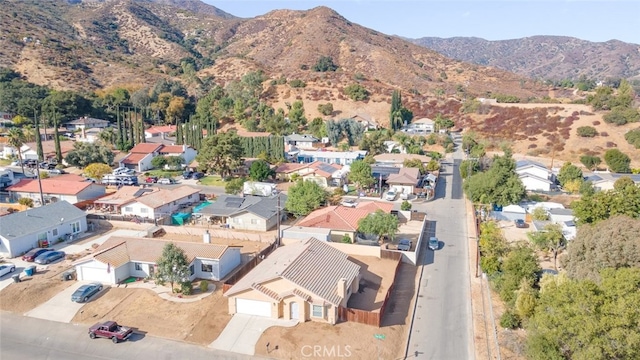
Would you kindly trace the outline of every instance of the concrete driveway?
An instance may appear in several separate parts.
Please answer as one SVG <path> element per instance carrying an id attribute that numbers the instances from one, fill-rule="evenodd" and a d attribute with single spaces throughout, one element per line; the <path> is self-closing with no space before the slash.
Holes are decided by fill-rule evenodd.
<path id="1" fill-rule="evenodd" d="M 78 283 L 65 289 L 46 302 L 32 310 L 24 314 L 25 316 L 59 322 L 69 323 L 84 304 L 71 301 L 71 295 L 81 286 L 91 282 L 78 282 Z M 97 294 L 96 294 L 88 301 L 91 301 L 106 289 L 103 288 L 103 290 Z"/>
<path id="2" fill-rule="evenodd" d="M 255 346 L 264 331 L 270 327 L 275 326 L 290 327 L 294 326 L 299 322 L 296 320 L 289 320 L 275 319 L 264 317 L 239 314 L 235 314 L 220 335 L 209 347 L 214 349 L 249 355 L 255 355 Z"/>

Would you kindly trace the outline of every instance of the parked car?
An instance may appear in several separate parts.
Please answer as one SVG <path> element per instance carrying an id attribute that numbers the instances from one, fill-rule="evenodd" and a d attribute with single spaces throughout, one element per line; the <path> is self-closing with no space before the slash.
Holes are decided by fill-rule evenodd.
<path id="1" fill-rule="evenodd" d="M 385 200 L 392 201 L 394 201 L 396 197 L 397 193 L 395 191 L 391 190 L 390 191 L 389 190 L 385 196 Z"/>
<path id="2" fill-rule="evenodd" d="M 204 177 L 204 173 L 200 172 L 195 172 L 192 174 L 192 178 L 197 180 L 202 178 Z"/>
<path id="3" fill-rule="evenodd" d="M 39 164 L 39 167 L 42 169 L 49 170 L 54 169 L 56 165 L 47 162 L 43 162 Z"/>
<path id="4" fill-rule="evenodd" d="M 175 184 L 175 181 L 173 179 L 169 178 L 162 178 L 157 181 L 157 185 L 158 184 L 166 185 Z"/>
<path id="5" fill-rule="evenodd" d="M 34 262 L 40 264 L 48 264 L 59 259 L 64 259 L 66 255 L 63 251 L 50 251 L 42 254 L 35 258 Z"/>
<path id="6" fill-rule="evenodd" d="M 398 243 L 397 249 L 403 251 L 410 251 L 412 246 L 412 241 L 411 241 L 408 239 L 400 239 Z"/>
<path id="7" fill-rule="evenodd" d="M 46 252 L 53 251 L 53 249 L 47 248 L 34 248 L 29 251 L 22 256 L 22 261 L 32 262 L 40 255 Z"/>
<path id="8" fill-rule="evenodd" d="M 7 275 L 5 274 L 13 273 L 15 270 L 15 266 L 14 264 L 6 263 L 0 265 L 0 277 Z"/>
<path id="9" fill-rule="evenodd" d="M 50 175 L 51 174 L 57 174 L 57 175 L 61 174 L 65 174 L 65 171 L 61 169 L 59 169 L 53 168 L 48 171 Z"/>
<path id="10" fill-rule="evenodd" d="M 71 296 L 71 301 L 80 303 L 81 302 L 86 302 L 94 295 L 101 291 L 103 287 L 101 283 L 93 283 L 80 286 Z"/>
<path id="11" fill-rule="evenodd" d="M 432 250 L 438 250 L 439 246 L 439 240 L 435 237 L 430 237 L 428 244 L 429 248 Z"/>
<path id="12" fill-rule="evenodd" d="M 194 174 L 193 171 L 187 170 L 185 171 L 184 171 L 182 175 L 183 177 L 183 179 L 190 179 L 193 175 Z"/>
<path id="13" fill-rule="evenodd" d="M 97 337 L 110 338 L 114 344 L 119 342 L 127 339 L 131 336 L 133 332 L 131 328 L 126 327 L 118 325 L 115 321 L 105 321 L 107 322 L 97 323 L 90 327 L 88 332 L 91 339 L 95 339 Z"/>
<path id="14" fill-rule="evenodd" d="M 341 203 L 342 206 L 354 208 L 357 207 L 357 203 L 358 204 L 356 199 L 344 199 Z"/>
<path id="15" fill-rule="evenodd" d="M 526 222 L 522 219 L 516 219 L 514 222 L 516 227 L 519 228 L 526 228 L 527 226 Z"/>
<path id="16" fill-rule="evenodd" d="M 150 176 L 145 179 L 146 184 L 147 183 L 156 183 L 158 181 L 158 177 L 156 176 Z"/>
<path id="17" fill-rule="evenodd" d="M 18 160 L 14 160 L 16 161 L 12 161 L 10 165 L 11 166 L 20 166 L 21 164 L 22 163 Z"/>
<path id="18" fill-rule="evenodd" d="M 30 167 L 34 167 L 38 165 L 38 164 L 37 160 L 33 159 L 27 159 L 23 161 L 25 166 Z"/>

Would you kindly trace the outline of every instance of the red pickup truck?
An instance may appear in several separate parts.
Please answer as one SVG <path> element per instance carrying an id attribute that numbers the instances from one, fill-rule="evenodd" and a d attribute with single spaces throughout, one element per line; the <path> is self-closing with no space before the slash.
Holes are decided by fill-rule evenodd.
<path id="1" fill-rule="evenodd" d="M 98 323 L 90 327 L 88 332 L 91 339 L 98 337 L 109 338 L 115 343 L 128 339 L 133 333 L 132 329 L 118 325 L 115 321 L 105 321 L 107 322 Z"/>

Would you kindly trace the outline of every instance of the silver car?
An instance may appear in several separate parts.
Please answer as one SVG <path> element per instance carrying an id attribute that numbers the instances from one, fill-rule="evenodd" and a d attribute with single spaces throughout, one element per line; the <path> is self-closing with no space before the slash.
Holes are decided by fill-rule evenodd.
<path id="1" fill-rule="evenodd" d="M 438 250 L 439 246 L 439 240 L 435 237 L 430 237 L 428 245 L 431 250 Z"/>
<path id="2" fill-rule="evenodd" d="M 406 239 L 400 239 L 398 243 L 397 249 L 401 251 L 410 251 L 412 246 L 412 242 L 410 240 Z"/>

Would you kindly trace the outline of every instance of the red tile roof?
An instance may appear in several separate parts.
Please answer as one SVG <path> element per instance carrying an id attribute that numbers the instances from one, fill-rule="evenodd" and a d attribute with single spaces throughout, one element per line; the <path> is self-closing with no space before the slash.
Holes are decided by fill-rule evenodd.
<path id="1" fill-rule="evenodd" d="M 379 210 L 390 213 L 394 205 L 389 203 L 370 201 L 359 203 L 356 208 L 352 208 L 338 205 L 322 208 L 315 211 L 310 214 L 302 221 L 296 225 L 305 227 L 328 228 L 335 230 L 348 231 L 356 231 L 358 226 L 358 221 L 369 214 Z"/>
<path id="2" fill-rule="evenodd" d="M 72 195 L 76 195 L 93 184 L 91 182 L 67 180 L 59 181 L 56 176 L 55 178 L 41 179 L 43 193 L 49 194 Z M 7 188 L 7 191 L 14 192 L 39 193 L 39 185 L 37 180 L 24 180 L 24 179 L 16 184 Z"/>
<path id="3" fill-rule="evenodd" d="M 140 143 L 136 145 L 130 150 L 130 153 L 140 153 L 147 154 L 158 151 L 163 145 L 162 144 L 150 143 Z"/>
<path id="4" fill-rule="evenodd" d="M 161 153 L 178 153 L 182 154 L 184 151 L 184 149 L 182 145 L 164 145 L 160 150 Z"/>
<path id="5" fill-rule="evenodd" d="M 285 163 L 276 168 L 276 173 L 288 173 L 299 170 L 305 168 L 309 166 L 309 164 L 293 163 Z"/>
<path id="6" fill-rule="evenodd" d="M 124 164 L 138 165 L 139 161 L 143 159 L 145 157 L 149 155 L 148 153 L 131 153 L 121 161 Z"/>
<path id="7" fill-rule="evenodd" d="M 169 133 L 177 131 L 176 130 L 176 126 L 174 125 L 168 125 L 166 126 L 154 126 L 149 128 L 145 130 L 145 132 L 153 134 Z"/>

